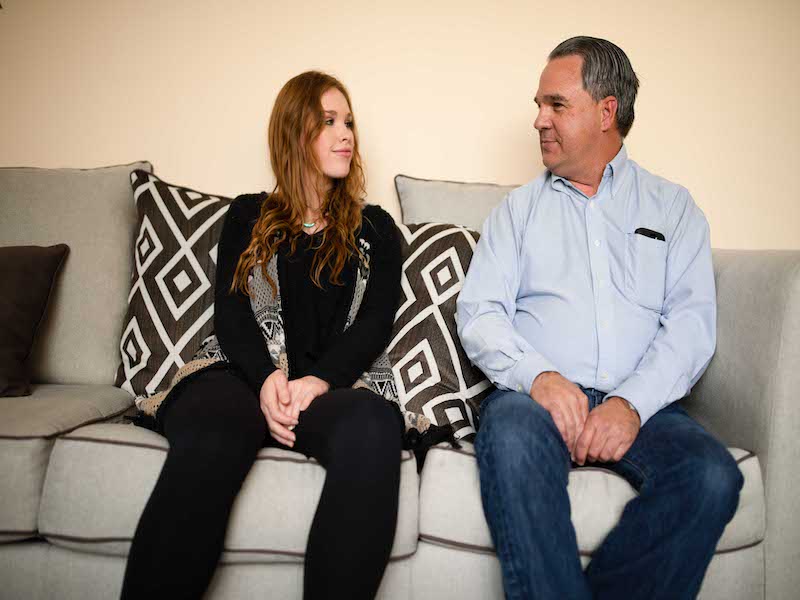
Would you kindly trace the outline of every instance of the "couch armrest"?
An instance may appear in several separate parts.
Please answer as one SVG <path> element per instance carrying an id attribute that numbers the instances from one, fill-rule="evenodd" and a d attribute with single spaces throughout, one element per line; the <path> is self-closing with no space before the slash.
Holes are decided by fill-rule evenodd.
<path id="1" fill-rule="evenodd" d="M 752 450 L 758 455 L 763 471 L 766 499 L 767 530 L 766 539 L 766 598 L 791 598 L 800 585 L 800 523 L 794 518 L 800 490 L 800 251 L 760 251 L 714 250 L 714 259 L 718 304 L 718 334 L 716 355 L 685 405 L 693 416 L 728 445 Z"/>

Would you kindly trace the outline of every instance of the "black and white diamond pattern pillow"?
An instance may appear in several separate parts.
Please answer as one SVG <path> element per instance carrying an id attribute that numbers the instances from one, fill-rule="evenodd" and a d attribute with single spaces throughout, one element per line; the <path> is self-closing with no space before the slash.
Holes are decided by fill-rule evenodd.
<path id="1" fill-rule="evenodd" d="M 134 245 L 132 284 L 128 299 L 128 309 L 120 342 L 121 362 L 117 372 L 116 385 L 136 395 L 150 395 L 168 386 L 175 372 L 188 361 L 213 329 L 214 293 L 217 245 L 227 209 L 233 199 L 205 194 L 186 188 L 171 185 L 144 171 L 137 170 L 130 174 L 137 207 L 138 223 Z"/>
<path id="2" fill-rule="evenodd" d="M 445 224 L 425 223 L 398 226 L 402 234 L 403 271 L 401 281 L 401 303 L 396 316 L 388 351 L 401 403 L 406 410 L 427 416 L 436 425 L 453 424 L 457 438 L 472 441 L 477 430 L 479 404 L 494 389 L 482 372 L 471 364 L 461 346 L 457 333 L 455 314 L 457 298 L 479 237 L 477 232 L 460 226 Z"/>

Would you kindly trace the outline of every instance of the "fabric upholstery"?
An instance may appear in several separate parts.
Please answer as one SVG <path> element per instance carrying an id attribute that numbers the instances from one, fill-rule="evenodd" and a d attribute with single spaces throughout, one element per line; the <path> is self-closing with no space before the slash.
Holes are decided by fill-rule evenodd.
<path id="1" fill-rule="evenodd" d="M 483 223 L 491 211 L 503 198 L 506 194 L 517 187 L 516 185 L 504 186 L 493 184 L 456 182 L 420 179 L 398 174 L 395 178 L 395 186 L 402 213 L 402 222 L 406 224 L 416 224 L 430 222 L 453 223 L 481 231 Z"/>
<path id="2" fill-rule="evenodd" d="M 5 600 L 106 600 L 119 597 L 126 561 L 124 557 L 79 552 L 42 542 L 24 542 L 0 547 L 0 598 Z M 269 598 L 284 600 L 302 600 L 303 567 L 301 563 L 276 563 L 255 565 L 222 563 L 218 568 L 204 597 L 210 600 Z M 412 581 L 411 577 L 412 559 L 390 559 L 377 595 L 376 600 L 412 600 Z"/>
<path id="3" fill-rule="evenodd" d="M 479 600 L 503 598 L 502 576 L 499 563 L 495 554 L 465 550 L 422 540 L 419 545 L 412 564 L 412 574 L 415 600 L 438 600 L 444 598 L 454 598 Z M 709 566 L 698 600 L 724 599 L 729 600 L 760 600 L 764 599 L 763 580 L 763 543 L 733 552 L 716 554 Z M 589 557 L 581 557 L 585 567 L 589 561 Z M 775 597 L 789 599 L 791 595 Z"/>
<path id="4" fill-rule="evenodd" d="M 50 455 L 54 440 L 45 438 L 19 439 L 0 438 L 0 509 L 0 543 L 29 538 L 37 536 L 37 522 L 40 497 Z"/>
<path id="5" fill-rule="evenodd" d="M 4 290 L 0 298 L 0 396 L 22 396 L 30 394 L 30 382 L 26 363 L 31 351 L 37 331 L 44 315 L 56 275 L 68 251 L 68 246 L 61 244 L 47 247 L 29 246 L 0 247 L 0 284 Z"/>
<path id="6" fill-rule="evenodd" d="M 478 551 L 492 551 L 493 543 L 482 510 L 477 466 L 472 444 L 464 444 L 463 450 L 455 450 L 441 445 L 430 450 L 421 476 L 420 499 L 420 539 Z M 624 479 L 615 474 L 597 467 L 574 469 L 570 474 L 568 490 L 572 508 L 572 517 L 581 554 L 589 556 L 594 552 L 619 519 L 626 503 L 634 497 L 635 492 Z M 755 544 L 764 540 L 765 518 L 762 487 L 758 459 L 750 453 L 739 449 L 730 449 L 745 478 L 737 513 L 727 527 L 718 545 L 718 551 L 730 551 Z M 451 510 L 454 505 L 460 506 L 458 511 Z"/>
<path id="7" fill-rule="evenodd" d="M 37 344 L 30 359 L 32 382 L 76 384 L 109 384 L 113 382 L 118 356 L 117 347 L 125 306 L 125 298 L 130 285 L 130 252 L 135 215 L 129 173 L 135 169 L 153 170 L 148 162 L 86 170 L 70 169 L 0 168 L 0 246 L 68 244 L 71 252 L 56 282 L 48 311 L 37 335 L 47 340 L 47 344 Z"/>
<path id="8" fill-rule="evenodd" d="M 461 289 L 479 234 L 463 227 L 429 223 L 399 227 L 402 237 L 403 266 L 401 280 L 401 298 L 387 352 L 391 363 L 400 401 L 405 410 L 424 415 L 437 425 L 452 424 L 457 438 L 469 440 L 473 438 L 478 425 L 478 408 L 481 402 L 494 388 L 480 370 L 472 366 L 461 346 L 457 332 L 455 315 L 457 294 Z"/>
<path id="9" fill-rule="evenodd" d="M 30 537 L 36 534 L 40 499 L 51 450 L 56 436 L 86 424 L 115 419 L 133 404 L 129 394 L 110 385 L 33 385 L 30 396 L 0 398 L 0 459 L 0 542 Z"/>
<path id="10" fill-rule="evenodd" d="M 188 188 L 171 185 L 145 171 L 134 171 L 130 177 L 138 218 L 134 243 L 132 247 L 134 271 L 128 300 L 129 305 L 119 343 L 120 362 L 115 384 L 136 395 L 149 395 L 166 388 L 177 370 L 190 360 L 202 341 L 213 331 L 214 288 L 218 240 L 231 199 L 197 192 Z"/>
<path id="11" fill-rule="evenodd" d="M 131 425 L 93 425 L 75 431 L 58 439 L 52 453 L 40 509 L 39 530 L 51 543 L 88 552 L 125 556 L 141 512 L 154 486 L 168 447 L 164 437 Z M 325 477 L 325 470 L 317 463 L 297 453 L 269 448 L 262 449 L 242 488 L 233 509 L 225 544 L 224 561 L 238 563 L 301 562 L 305 551 L 306 539 Z M 412 554 L 416 550 L 418 509 L 418 479 L 415 461 L 410 453 L 404 451 L 401 466 L 400 506 L 396 536 L 391 556 L 397 558 Z"/>
<path id="12" fill-rule="evenodd" d="M 727 444 L 750 449 L 756 453 L 763 468 L 767 515 L 766 564 L 767 597 L 794 597 L 800 585 L 800 525 L 795 517 L 796 500 L 800 495 L 800 445 L 797 440 L 800 422 L 797 397 L 800 384 L 800 251 L 762 251 L 714 250 L 714 258 L 718 303 L 718 330 L 717 351 L 706 372 L 696 387 L 687 410 Z"/>
<path id="13" fill-rule="evenodd" d="M 37 384 L 32 387 L 32 396 L 21 398 L 0 398 L 0 413 L 3 417 L 0 421 L 0 439 L 19 439 L 52 438 L 87 424 L 111 419 L 121 414 L 133 405 L 133 400 L 129 394 L 110 385 L 71 385 Z"/>

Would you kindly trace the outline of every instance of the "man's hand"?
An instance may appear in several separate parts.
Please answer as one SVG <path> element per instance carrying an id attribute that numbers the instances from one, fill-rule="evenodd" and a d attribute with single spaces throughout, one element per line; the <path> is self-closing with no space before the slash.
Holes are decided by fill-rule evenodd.
<path id="1" fill-rule="evenodd" d="M 585 423 L 583 431 L 577 441 L 574 460 L 577 464 L 582 465 L 587 461 L 592 462 L 618 462 L 628 450 L 638 434 L 641 423 L 638 412 L 629 405 L 627 401 L 622 398 L 614 396 L 609 398 L 590 413 Z"/>
<path id="2" fill-rule="evenodd" d="M 555 423 L 571 455 L 574 456 L 575 444 L 587 420 L 588 410 L 588 399 L 578 386 L 568 380 L 556 372 L 549 371 L 538 374 L 531 387 L 530 394 L 533 399 L 549 412 Z"/>
<path id="3" fill-rule="evenodd" d="M 288 412 L 293 419 L 298 420 L 300 411 L 305 411 L 315 398 L 329 391 L 330 385 L 325 381 L 314 376 L 306 376 L 299 379 L 289 381 L 288 388 L 290 399 L 290 404 L 288 408 Z"/>
<path id="4" fill-rule="evenodd" d="M 267 421 L 270 432 L 277 441 L 289 447 L 293 447 L 296 435 L 290 430 L 299 422 L 291 413 L 291 399 L 286 375 L 280 369 L 276 369 L 263 383 L 259 396 L 261 410 Z"/>

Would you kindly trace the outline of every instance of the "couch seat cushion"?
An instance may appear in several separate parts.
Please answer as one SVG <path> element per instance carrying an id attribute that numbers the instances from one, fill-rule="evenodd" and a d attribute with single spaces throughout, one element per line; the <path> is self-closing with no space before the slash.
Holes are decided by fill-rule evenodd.
<path id="1" fill-rule="evenodd" d="M 0 542 L 35 536 L 41 493 L 50 454 L 56 436 L 86 424 L 117 418 L 132 405 L 133 399 L 129 394 L 110 385 L 33 385 L 30 396 L 0 398 L 0 459 Z"/>
<path id="2" fill-rule="evenodd" d="M 75 431 L 57 440 L 52 455 L 43 493 L 39 521 L 40 534 L 54 544 L 93 553 L 126 556 L 140 515 L 159 475 L 168 447 L 166 439 L 156 433 L 131 425 L 93 425 Z M 222 561 L 228 563 L 255 562 L 302 562 L 308 533 L 325 477 L 325 471 L 317 462 L 298 453 L 266 447 L 260 451 L 233 508 Z M 391 555 L 394 560 L 415 553 L 418 536 L 418 479 L 415 460 L 409 452 L 402 452 L 400 503 L 397 530 Z"/>
<path id="3" fill-rule="evenodd" d="M 460 451 L 441 445 L 429 450 L 421 478 L 420 501 L 420 539 L 467 550 L 494 552 L 490 533 L 483 515 L 477 466 L 473 445 L 465 443 Z M 621 477 L 598 466 L 572 470 L 570 474 L 568 490 L 580 553 L 588 557 L 596 550 L 619 519 L 625 505 L 637 492 Z M 745 481 L 736 515 L 726 528 L 716 551 L 730 551 L 756 544 L 765 538 L 765 505 L 760 467 L 757 456 L 740 449 L 730 449 L 744 476 Z"/>

